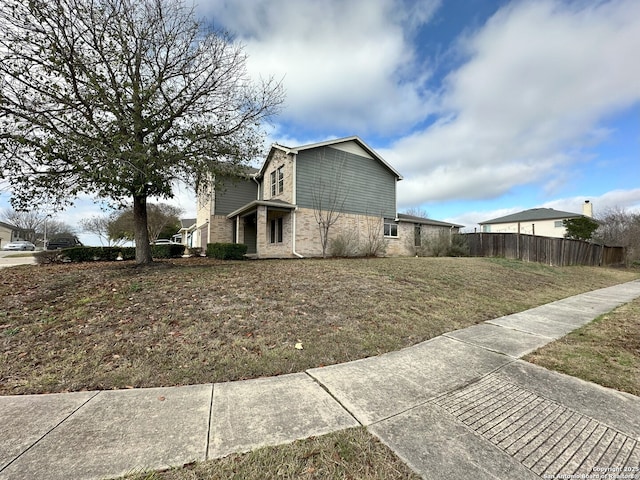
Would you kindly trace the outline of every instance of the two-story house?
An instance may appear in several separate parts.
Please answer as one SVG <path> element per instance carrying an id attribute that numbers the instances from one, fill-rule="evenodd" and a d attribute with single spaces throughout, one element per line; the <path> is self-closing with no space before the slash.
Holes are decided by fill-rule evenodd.
<path id="1" fill-rule="evenodd" d="M 581 214 L 557 210 L 549 208 L 537 208 L 526 210 L 505 216 L 484 221 L 479 223 L 482 232 L 487 233 L 513 233 L 562 238 L 566 235 L 566 228 L 563 221 L 583 216 L 592 217 L 593 213 L 592 203 L 588 200 L 583 203 L 583 213 Z"/>
<path id="2" fill-rule="evenodd" d="M 392 256 L 413 254 L 417 239 L 417 232 L 458 231 L 461 226 L 444 222 L 397 214 L 397 182 L 403 178 L 394 168 L 359 138 L 355 136 L 292 148 L 274 144 L 261 168 L 241 178 L 234 179 L 226 178 L 219 181 L 211 191 L 199 194 L 196 230 L 197 245 L 204 246 L 208 243 L 221 242 L 243 243 L 248 246 L 248 254 L 261 258 L 311 257 L 323 255 L 321 225 L 324 221 L 329 223 L 328 236 L 329 242 L 341 236 L 359 244 L 380 240 L 384 241 L 384 254 Z"/>

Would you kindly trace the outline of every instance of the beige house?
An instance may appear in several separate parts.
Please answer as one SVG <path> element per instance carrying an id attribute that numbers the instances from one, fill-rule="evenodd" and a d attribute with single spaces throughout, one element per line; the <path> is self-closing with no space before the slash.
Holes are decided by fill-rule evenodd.
<path id="1" fill-rule="evenodd" d="M 483 233 L 516 233 L 561 238 L 565 237 L 566 229 L 563 224 L 564 220 L 585 216 L 589 217 L 593 216 L 592 204 L 588 200 L 583 203 L 583 213 L 581 214 L 556 210 L 549 208 L 536 208 L 523 211 L 513 214 L 481 222 L 479 224 Z"/>
<path id="2" fill-rule="evenodd" d="M 4 222 L 0 222 L 0 249 L 2 249 L 5 245 L 14 241 L 25 240 L 28 232 L 13 225 Z"/>
<path id="3" fill-rule="evenodd" d="M 248 254 L 257 258 L 296 258 L 321 256 L 323 252 L 323 225 L 328 225 L 325 254 L 330 255 L 337 244 L 346 245 L 350 253 L 398 256 L 415 254 L 415 247 L 437 233 L 455 234 L 461 226 L 444 222 L 398 214 L 396 207 L 396 185 L 403 177 L 372 149 L 356 136 L 291 148 L 276 144 L 272 146 L 261 168 L 240 178 L 221 178 L 210 191 L 200 193 L 193 246 L 206 246 L 207 242 L 246 243 Z"/>

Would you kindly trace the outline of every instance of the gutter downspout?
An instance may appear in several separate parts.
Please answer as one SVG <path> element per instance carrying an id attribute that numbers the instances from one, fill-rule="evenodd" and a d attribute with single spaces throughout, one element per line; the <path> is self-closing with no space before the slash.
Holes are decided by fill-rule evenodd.
<path id="1" fill-rule="evenodd" d="M 299 258 L 304 258 L 304 256 L 300 254 L 296 251 L 296 213 L 298 209 L 297 204 L 297 194 L 296 190 L 297 176 L 296 166 L 297 154 L 292 152 L 291 151 L 292 157 L 292 203 L 296 206 L 294 211 L 292 211 L 292 254 Z"/>

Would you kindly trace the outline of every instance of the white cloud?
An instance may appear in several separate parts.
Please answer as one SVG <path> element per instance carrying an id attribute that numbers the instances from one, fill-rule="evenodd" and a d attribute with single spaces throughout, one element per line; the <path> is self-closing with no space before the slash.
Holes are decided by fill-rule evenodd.
<path id="1" fill-rule="evenodd" d="M 308 129 L 344 129 L 355 132 L 382 132 L 386 134 L 402 131 L 424 118 L 434 107 L 425 88 L 428 72 L 418 61 L 410 41 L 414 30 L 429 20 L 440 2 L 436 0 L 416 2 L 397 0 L 328 0 L 319 2 L 284 0 L 244 0 L 224 2 L 213 0 L 199 7 L 204 13 L 237 34 L 250 56 L 248 66 L 252 74 L 283 78 L 287 97 L 285 110 L 280 119 L 286 122 L 303 122 Z"/>
<path id="2" fill-rule="evenodd" d="M 608 131 L 602 125 L 612 114 L 637 104 L 640 99 L 640 62 L 634 62 L 640 40 L 640 1 L 625 1 L 566 4 L 547 0 L 538 2 L 518 2 L 504 8 L 493 16 L 482 29 L 462 40 L 460 46 L 468 56 L 468 61 L 447 77 L 441 103 L 441 119 L 428 128 L 401 139 L 381 154 L 405 174 L 405 184 L 399 186 L 400 202 L 405 204 L 448 199 L 474 199 L 496 197 L 522 184 L 556 182 L 563 169 L 590 158 L 585 150 L 607 137 Z M 558 188 L 557 184 L 550 183 L 549 188 Z"/>

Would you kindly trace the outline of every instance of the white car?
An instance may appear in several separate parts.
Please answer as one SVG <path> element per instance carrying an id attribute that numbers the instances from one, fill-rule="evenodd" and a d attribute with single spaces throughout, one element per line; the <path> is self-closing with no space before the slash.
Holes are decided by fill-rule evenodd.
<path id="1" fill-rule="evenodd" d="M 3 248 L 3 250 L 8 251 L 34 251 L 36 246 L 32 243 L 27 241 L 16 241 L 7 244 Z"/>

